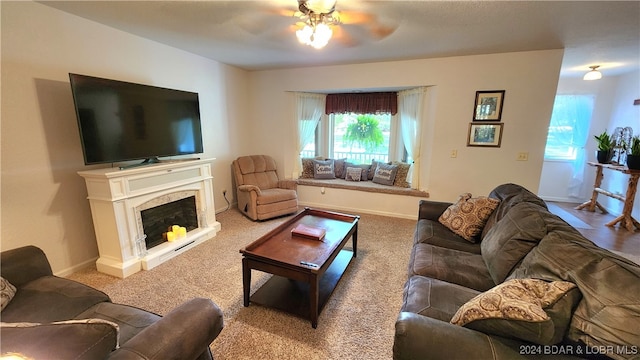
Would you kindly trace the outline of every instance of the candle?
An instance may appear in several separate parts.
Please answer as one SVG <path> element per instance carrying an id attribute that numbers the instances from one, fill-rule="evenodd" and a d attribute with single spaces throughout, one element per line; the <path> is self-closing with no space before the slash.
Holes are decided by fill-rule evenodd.
<path id="1" fill-rule="evenodd" d="M 172 226 L 170 231 L 171 231 L 177 234 L 179 230 L 180 226 L 178 225 L 174 225 Z"/>
<path id="2" fill-rule="evenodd" d="M 179 227 L 178 232 L 178 237 L 185 237 L 187 232 L 186 229 L 186 227 Z"/>
<path id="3" fill-rule="evenodd" d="M 173 232 L 168 232 L 166 233 L 167 237 L 167 241 L 171 242 L 175 240 L 176 236 L 177 235 Z"/>

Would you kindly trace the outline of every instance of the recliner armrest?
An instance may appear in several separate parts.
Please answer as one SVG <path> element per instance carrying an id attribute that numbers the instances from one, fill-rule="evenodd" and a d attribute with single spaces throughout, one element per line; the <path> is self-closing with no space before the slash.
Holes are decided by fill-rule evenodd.
<path id="1" fill-rule="evenodd" d="M 220 308 L 210 299 L 200 298 L 195 298 L 174 309 L 165 316 L 136 335 L 111 354 L 110 359 L 196 359 L 204 352 L 209 350 L 209 345 L 219 334 L 223 327 L 223 314 Z"/>
<path id="2" fill-rule="evenodd" d="M 526 358 L 515 350 L 495 338 L 481 332 L 417 314 L 408 312 L 401 312 L 396 322 L 395 338 L 393 348 L 393 360 L 428 359 L 441 359 L 445 360 L 456 359 L 511 359 Z M 512 341 L 504 339 L 505 343 Z"/>
<path id="3" fill-rule="evenodd" d="M 419 203 L 418 219 L 425 219 L 430 220 L 437 221 L 440 216 L 447 208 L 453 204 L 449 202 L 442 202 L 426 200 L 421 200 Z"/>
<path id="4" fill-rule="evenodd" d="M 278 187 L 282 189 L 296 190 L 297 192 L 297 181 L 292 179 L 285 179 L 283 180 L 279 180 L 278 183 Z"/>
<path id="5" fill-rule="evenodd" d="M 45 254 L 41 249 L 34 246 L 26 246 L 1 252 L 0 255 L 0 270 L 2 277 L 18 288 L 27 283 L 44 276 L 53 275 L 51 267 Z"/>
<path id="6" fill-rule="evenodd" d="M 239 187 L 238 185 L 238 190 L 244 192 L 248 192 L 255 191 L 259 196 L 261 193 L 261 192 L 260 188 L 254 185 L 240 185 Z"/>

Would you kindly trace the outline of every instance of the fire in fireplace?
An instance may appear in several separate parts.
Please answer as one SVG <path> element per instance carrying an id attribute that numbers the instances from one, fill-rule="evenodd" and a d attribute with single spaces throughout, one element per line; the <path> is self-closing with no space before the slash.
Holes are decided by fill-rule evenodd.
<path id="1" fill-rule="evenodd" d="M 198 228 L 198 221 L 195 195 L 170 202 L 141 211 L 141 215 L 143 230 L 146 235 L 146 248 L 150 249 L 167 241 L 163 234 L 167 232 L 172 225 L 178 225 L 186 228 L 187 232 Z"/>

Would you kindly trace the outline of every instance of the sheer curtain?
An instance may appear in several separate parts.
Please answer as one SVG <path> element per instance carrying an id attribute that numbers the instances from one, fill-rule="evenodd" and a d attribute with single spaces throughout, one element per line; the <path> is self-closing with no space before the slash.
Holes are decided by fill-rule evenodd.
<path id="1" fill-rule="evenodd" d="M 413 161 L 409 176 L 412 188 L 420 189 L 420 138 L 423 118 L 424 100 L 427 88 L 422 87 L 398 92 L 398 109 L 402 138 L 408 155 Z"/>
<path id="2" fill-rule="evenodd" d="M 313 141 L 315 134 L 315 130 L 321 117 L 324 112 L 326 95 L 325 94 L 303 93 L 296 93 L 296 119 L 298 134 L 298 150 L 295 163 L 295 174 L 300 174 L 302 170 L 301 157 L 301 153 L 306 145 Z"/>
<path id="3" fill-rule="evenodd" d="M 572 178 L 569 184 L 568 192 L 570 196 L 579 197 L 583 184 L 585 167 L 587 158 L 585 148 L 588 140 L 588 136 L 591 120 L 594 101 L 594 95 L 557 95 L 555 100 L 550 123 L 549 137 L 547 143 L 547 149 L 553 147 L 575 152 L 575 157 L 570 159 L 572 168 Z M 562 131 L 565 129 L 571 129 L 568 131 Z"/>

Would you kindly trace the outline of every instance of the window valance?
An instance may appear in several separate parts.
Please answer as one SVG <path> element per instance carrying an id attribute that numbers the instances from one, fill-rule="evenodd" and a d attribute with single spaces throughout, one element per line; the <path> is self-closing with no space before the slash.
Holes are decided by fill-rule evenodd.
<path id="1" fill-rule="evenodd" d="M 325 109 L 325 114 L 339 113 L 360 113 L 364 114 L 369 113 L 389 113 L 393 115 L 397 113 L 398 100 L 396 92 L 373 92 L 371 93 L 350 93 L 328 94 L 326 98 Z"/>

